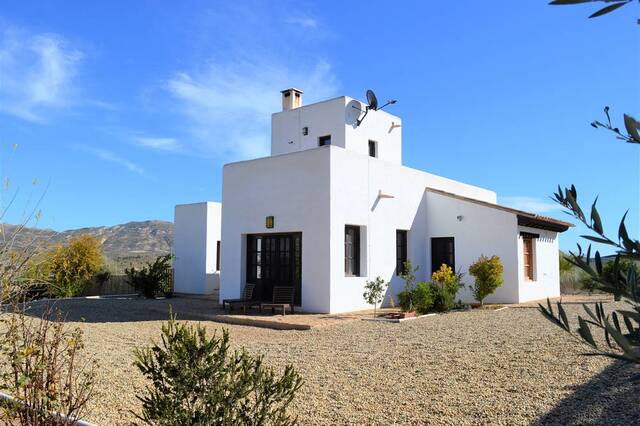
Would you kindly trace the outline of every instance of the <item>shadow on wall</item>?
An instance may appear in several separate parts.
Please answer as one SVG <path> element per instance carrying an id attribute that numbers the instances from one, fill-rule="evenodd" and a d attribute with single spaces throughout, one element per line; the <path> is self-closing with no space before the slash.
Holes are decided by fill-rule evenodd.
<path id="1" fill-rule="evenodd" d="M 430 280 L 430 275 L 427 275 L 427 269 L 430 269 L 429 261 L 426 257 L 427 234 L 426 229 L 426 211 L 427 207 L 426 198 L 426 192 L 423 192 L 421 200 L 411 225 L 408 230 L 409 238 L 407 249 L 407 258 L 411 261 L 414 268 L 419 267 L 415 273 L 417 282 Z M 390 301 L 390 297 L 393 297 L 393 303 L 398 306 L 397 294 L 405 289 L 405 280 L 400 276 L 395 274 L 395 266 L 391 273 L 390 277 L 383 277 L 390 283 L 384 296 L 382 307 L 391 307 Z M 418 240 L 410 236 L 421 235 L 422 237 Z M 380 199 L 376 198 L 376 203 Z M 376 205 L 375 203 L 372 210 Z"/>
<path id="2" fill-rule="evenodd" d="M 141 297 L 113 297 L 115 298 L 91 299 L 82 298 L 36 301 L 29 303 L 27 314 L 33 317 L 41 317 L 48 305 L 61 312 L 65 322 L 108 323 L 147 321 L 166 321 L 169 317 L 170 312 L 176 314 L 179 320 L 205 321 L 222 312 L 218 305 L 215 301 L 186 298 L 156 299 L 145 299 Z"/>
<path id="3" fill-rule="evenodd" d="M 621 361 L 617 361 L 608 367 L 600 374 L 585 384 L 574 388 L 574 392 L 563 400 L 550 411 L 532 424 L 541 426 L 546 425 L 623 425 L 638 424 L 640 417 L 640 406 L 638 398 L 640 394 L 640 367 Z"/>

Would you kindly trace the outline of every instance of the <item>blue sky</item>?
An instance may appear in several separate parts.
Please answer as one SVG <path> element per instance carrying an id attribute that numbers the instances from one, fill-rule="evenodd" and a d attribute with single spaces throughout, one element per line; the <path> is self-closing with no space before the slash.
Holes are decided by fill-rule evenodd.
<path id="1" fill-rule="evenodd" d="M 560 218 L 564 216 L 548 198 L 558 184 L 576 184 L 587 204 L 600 193 L 601 214 L 613 233 L 622 214 L 630 207 L 628 227 L 637 236 L 640 213 L 640 147 L 616 142 L 607 132 L 589 127 L 589 121 L 602 117 L 602 106 L 609 104 L 620 126 L 623 111 L 640 116 L 639 39 L 633 5 L 596 20 L 586 20 L 594 6 L 550 7 L 544 1 L 370 2 L 278 2 L 152 1 L 126 2 L 40 1 L 7 2 L 0 7 L 0 165 L 10 187 L 2 194 L 5 206 L 16 189 L 20 193 L 6 220 L 16 222 L 48 183 L 39 225 L 59 230 L 151 219 L 171 220 L 175 203 L 220 199 L 222 164 L 268 154 L 270 113 L 279 110 L 280 90 L 291 85 L 305 89 L 305 103 L 343 94 L 363 98 L 366 88 L 374 88 L 380 97 L 399 99 L 391 112 L 403 118 L 404 164 L 498 191 L 500 203 Z M 563 235 L 562 248 L 573 247 L 580 229 Z"/>

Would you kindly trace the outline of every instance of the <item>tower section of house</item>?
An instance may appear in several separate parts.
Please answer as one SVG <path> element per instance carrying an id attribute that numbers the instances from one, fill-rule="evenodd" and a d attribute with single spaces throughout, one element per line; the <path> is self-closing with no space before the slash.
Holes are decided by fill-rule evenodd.
<path id="1" fill-rule="evenodd" d="M 174 289 L 175 293 L 206 295 L 215 295 L 220 287 L 220 259 L 221 237 L 221 204 L 216 202 L 203 202 L 199 203 L 176 205 L 174 213 L 174 236 L 173 245 Z"/>
<path id="2" fill-rule="evenodd" d="M 303 106 L 301 89 L 287 89 L 282 92 L 283 110 L 272 115 L 271 153 L 269 157 L 227 164 L 223 172 L 222 239 L 220 299 L 238 297 L 247 281 L 256 284 L 255 298 L 269 300 L 275 286 L 295 287 L 296 303 L 309 312 L 342 312 L 368 308 L 362 296 L 366 281 L 380 277 L 391 282 L 389 292 L 394 296 L 405 284 L 398 274 L 405 259 L 418 267 L 418 280 L 428 280 L 432 272 L 444 263 L 466 274 L 466 284 L 471 284 L 467 268 L 481 255 L 499 255 L 504 265 L 505 284 L 487 300 L 491 302 L 514 303 L 558 295 L 558 233 L 567 229 L 570 224 L 496 205 L 496 192 L 402 166 L 402 121 L 385 110 L 370 110 L 362 121 L 367 105 L 347 96 Z M 468 289 L 461 289 L 457 298 L 466 301 L 474 300 Z"/>

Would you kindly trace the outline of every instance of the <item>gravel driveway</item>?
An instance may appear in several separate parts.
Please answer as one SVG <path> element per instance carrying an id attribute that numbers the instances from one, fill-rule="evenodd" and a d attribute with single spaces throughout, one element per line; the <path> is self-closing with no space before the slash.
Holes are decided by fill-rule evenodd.
<path id="1" fill-rule="evenodd" d="M 633 424 L 639 420 L 640 370 L 605 358 L 578 356 L 587 349 L 549 323 L 531 306 L 497 311 L 479 310 L 444 314 L 396 324 L 356 321 L 304 331 L 280 331 L 241 326 L 228 326 L 234 344 L 265 355 L 268 362 L 278 368 L 293 363 L 304 376 L 305 383 L 293 407 L 302 425 L 355 424 L 436 424 L 455 425 L 478 424 Z M 146 384 L 133 365 L 133 349 L 158 337 L 167 302 L 158 301 L 105 299 L 68 301 L 61 305 L 69 314 L 69 321 L 84 329 L 88 352 L 94 355 L 100 366 L 100 392 L 93 404 L 90 419 L 99 424 L 124 424 L 133 418 L 129 411 L 139 409 L 135 396 Z M 224 325 L 212 322 L 201 322 L 212 332 Z M 580 304 L 567 307 L 571 316 L 581 311 Z M 607 311 L 615 305 L 609 302 Z"/>

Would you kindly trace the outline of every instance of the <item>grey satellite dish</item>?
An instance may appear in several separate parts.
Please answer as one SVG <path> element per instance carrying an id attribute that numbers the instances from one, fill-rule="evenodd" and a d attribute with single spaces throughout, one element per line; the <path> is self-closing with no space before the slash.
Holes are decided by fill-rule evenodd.
<path id="1" fill-rule="evenodd" d="M 394 104 L 398 101 L 394 100 L 390 100 L 385 103 L 382 107 L 378 107 L 378 101 L 376 96 L 373 90 L 369 89 L 366 93 L 367 102 L 368 104 L 364 111 L 364 115 L 356 121 L 356 127 L 358 127 L 363 121 L 367 115 L 370 110 L 376 111 L 381 110 L 388 105 Z M 362 110 L 358 111 L 362 113 Z"/>
<path id="2" fill-rule="evenodd" d="M 368 109 L 374 110 L 374 111 L 378 109 L 378 103 L 377 98 L 374 92 L 370 89 L 366 91 L 366 96 L 368 104 Z"/>

